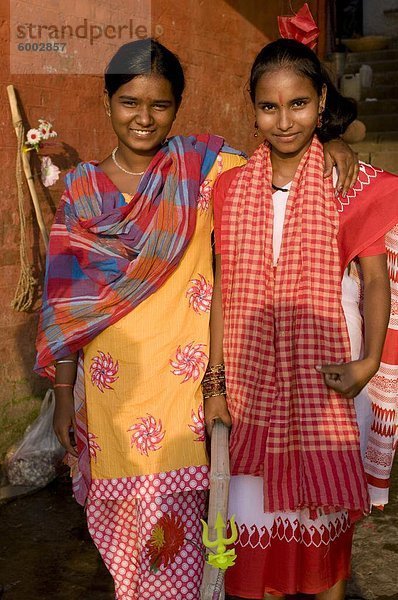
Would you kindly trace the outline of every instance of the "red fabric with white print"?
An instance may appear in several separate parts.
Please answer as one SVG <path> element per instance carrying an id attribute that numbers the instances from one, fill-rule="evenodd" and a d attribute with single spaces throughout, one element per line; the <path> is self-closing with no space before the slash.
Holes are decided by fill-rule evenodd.
<path id="1" fill-rule="evenodd" d="M 394 228 L 398 221 L 398 176 L 361 162 L 357 181 L 344 198 L 340 195 L 336 200 L 336 204 L 339 215 L 338 243 L 342 274 L 350 261 L 375 242 Z M 395 240 L 393 244 L 396 252 Z M 393 282 L 392 271 L 390 277 Z"/>
<path id="2" fill-rule="evenodd" d="M 236 565 L 226 571 L 225 582 L 226 592 L 234 596 L 262 600 L 267 592 L 276 595 L 286 594 L 291 595 L 298 593 L 315 594 L 331 587 L 338 581 L 348 579 L 350 574 L 350 559 L 354 527 L 339 521 L 331 525 L 331 529 L 320 532 L 291 527 L 289 522 L 277 522 L 270 536 L 254 527 L 247 531 L 240 528 L 240 538 L 235 546 L 237 555 Z M 341 531 L 332 544 L 328 544 L 331 533 L 335 527 Z M 308 543 L 301 543 L 304 538 Z"/>
<path id="3" fill-rule="evenodd" d="M 193 491 L 207 490 L 209 486 L 209 469 L 207 465 L 191 466 L 172 471 L 161 473 L 143 475 L 134 477 L 124 477 L 109 479 L 92 479 L 89 495 L 90 499 L 113 500 L 119 500 L 130 499 L 147 495 L 163 495 Z"/>
<path id="4" fill-rule="evenodd" d="M 89 499 L 87 506 L 87 518 L 90 534 L 114 580 L 117 600 L 198 600 L 203 566 L 203 555 L 201 551 L 201 525 L 200 520 L 204 515 L 206 500 L 206 492 L 187 492 L 175 493 L 164 496 L 152 496 L 147 494 L 133 500 L 107 500 Z"/>
<path id="5" fill-rule="evenodd" d="M 383 352 L 381 364 L 378 372 L 369 383 L 368 390 L 372 405 L 373 420 L 364 461 L 365 470 L 367 475 L 371 500 L 375 506 L 384 506 L 388 501 L 388 494 L 392 464 L 398 443 L 398 224 L 386 236 L 385 242 L 387 251 L 387 258 L 391 288 L 391 312 L 389 326 Z"/>

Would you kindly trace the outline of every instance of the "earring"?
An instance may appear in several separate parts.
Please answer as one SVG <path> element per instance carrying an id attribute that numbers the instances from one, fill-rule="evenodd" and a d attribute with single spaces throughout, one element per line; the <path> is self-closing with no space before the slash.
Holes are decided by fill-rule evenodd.
<path id="1" fill-rule="evenodd" d="M 323 109 L 319 112 L 318 116 L 317 127 L 319 129 L 322 127 L 323 123 L 323 117 L 324 109 Z"/>
<path id="2" fill-rule="evenodd" d="M 110 117 L 111 116 L 111 112 L 109 108 L 106 112 L 107 116 Z"/>
<path id="3" fill-rule="evenodd" d="M 259 130 L 257 122 L 255 122 L 254 127 L 255 130 L 253 135 L 257 138 L 259 135 L 259 131 L 257 130 Z"/>

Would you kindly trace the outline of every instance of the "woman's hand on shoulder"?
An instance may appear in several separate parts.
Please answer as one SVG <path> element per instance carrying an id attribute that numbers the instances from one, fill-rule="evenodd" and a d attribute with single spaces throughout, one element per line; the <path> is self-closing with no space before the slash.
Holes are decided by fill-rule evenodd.
<path id="1" fill-rule="evenodd" d="M 74 432 L 76 432 L 76 425 L 73 393 L 72 389 L 64 389 L 56 391 L 55 407 L 53 421 L 53 425 L 54 431 L 61 445 L 73 456 L 78 457 L 76 446 L 76 442 L 74 438 Z"/>
<path id="2" fill-rule="evenodd" d="M 215 396 L 205 399 L 204 403 L 205 423 L 207 432 L 210 437 L 211 435 L 215 419 L 220 419 L 227 427 L 231 427 L 232 421 L 228 410 L 227 405 L 226 399 L 224 395 L 218 395 L 220 396 Z"/>
<path id="3" fill-rule="evenodd" d="M 364 359 L 343 363 L 323 365 L 318 365 L 314 368 L 323 375 L 326 386 L 336 391 L 346 398 L 355 398 L 375 374 L 379 367 L 379 363 L 371 358 L 364 358 Z"/>
<path id="4" fill-rule="evenodd" d="M 324 152 L 325 164 L 324 177 L 328 177 L 332 174 L 333 168 L 336 164 L 338 179 L 336 185 L 336 192 L 341 193 L 344 198 L 350 188 L 354 186 L 358 177 L 359 169 L 358 155 L 341 139 L 337 139 L 324 143 Z"/>

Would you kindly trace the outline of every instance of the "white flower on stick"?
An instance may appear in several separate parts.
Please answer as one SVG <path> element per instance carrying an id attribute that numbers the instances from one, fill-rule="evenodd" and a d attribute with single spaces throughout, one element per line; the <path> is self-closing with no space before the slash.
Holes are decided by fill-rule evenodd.
<path id="1" fill-rule="evenodd" d="M 34 148 L 34 149 L 38 149 L 40 142 L 42 138 L 42 135 L 39 129 L 31 128 L 27 133 L 27 142 L 25 142 Z"/>
<path id="2" fill-rule="evenodd" d="M 57 135 L 57 134 L 53 129 L 53 128 L 52 124 L 48 121 L 43 119 L 39 119 L 39 128 L 38 128 L 41 134 L 43 140 L 46 140 L 50 138 L 58 136 Z"/>
<path id="3" fill-rule="evenodd" d="M 53 164 L 51 158 L 47 156 L 41 158 L 41 178 L 44 186 L 49 187 L 55 183 L 59 178 L 60 170 L 57 166 Z"/>

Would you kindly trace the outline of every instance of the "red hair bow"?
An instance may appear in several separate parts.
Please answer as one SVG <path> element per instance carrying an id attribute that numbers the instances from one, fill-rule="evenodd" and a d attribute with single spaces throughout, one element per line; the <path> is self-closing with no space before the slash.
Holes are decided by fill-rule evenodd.
<path id="1" fill-rule="evenodd" d="M 315 48 L 319 34 L 319 30 L 313 18 L 307 3 L 305 3 L 295 16 L 278 16 L 278 24 L 281 37 L 286 38 L 293 39 L 306 45 L 312 49 Z"/>

